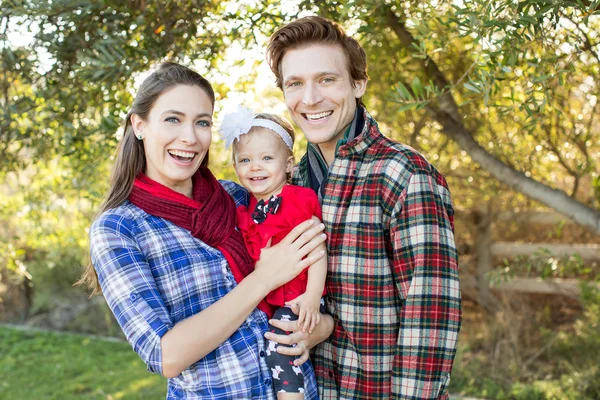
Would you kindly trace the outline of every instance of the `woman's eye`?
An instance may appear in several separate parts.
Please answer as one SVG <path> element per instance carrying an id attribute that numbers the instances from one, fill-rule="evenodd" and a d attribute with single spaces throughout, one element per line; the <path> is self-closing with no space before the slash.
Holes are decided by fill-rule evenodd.
<path id="1" fill-rule="evenodd" d="M 179 119 L 175 117 L 167 117 L 165 120 L 166 122 L 175 123 L 179 122 Z"/>
<path id="2" fill-rule="evenodd" d="M 209 127 L 211 126 L 211 122 L 206 120 L 199 120 L 197 123 L 198 126 L 205 127 Z"/>

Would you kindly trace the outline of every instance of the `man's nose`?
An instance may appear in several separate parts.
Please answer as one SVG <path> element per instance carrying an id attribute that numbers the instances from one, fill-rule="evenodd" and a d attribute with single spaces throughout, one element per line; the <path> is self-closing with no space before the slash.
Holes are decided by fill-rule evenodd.
<path id="1" fill-rule="evenodd" d="M 322 99 L 321 93 L 317 85 L 313 84 L 307 84 L 304 91 L 302 100 L 304 104 L 308 106 L 312 106 L 318 104 Z"/>

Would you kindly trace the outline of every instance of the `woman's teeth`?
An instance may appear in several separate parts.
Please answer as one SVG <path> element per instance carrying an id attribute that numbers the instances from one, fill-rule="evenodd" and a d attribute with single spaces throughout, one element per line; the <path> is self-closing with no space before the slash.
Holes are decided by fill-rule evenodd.
<path id="1" fill-rule="evenodd" d="M 192 152 L 188 152 L 175 150 L 170 150 L 168 151 L 171 156 L 173 156 L 178 159 L 190 160 L 194 158 L 196 154 L 197 153 Z"/>

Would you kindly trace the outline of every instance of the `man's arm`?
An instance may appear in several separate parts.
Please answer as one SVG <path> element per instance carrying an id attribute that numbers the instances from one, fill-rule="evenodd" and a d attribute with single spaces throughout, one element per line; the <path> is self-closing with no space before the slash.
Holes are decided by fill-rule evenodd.
<path id="1" fill-rule="evenodd" d="M 456 349 L 461 320 L 461 304 L 458 273 L 457 253 L 453 233 L 453 213 L 449 200 L 449 193 L 442 176 L 436 178 L 426 171 L 416 171 L 405 188 L 397 205 L 390 226 L 390 238 L 393 251 L 393 267 L 396 285 L 402 305 L 399 321 L 400 326 L 392 376 L 392 394 L 399 399 L 447 399 L 447 387 Z"/>

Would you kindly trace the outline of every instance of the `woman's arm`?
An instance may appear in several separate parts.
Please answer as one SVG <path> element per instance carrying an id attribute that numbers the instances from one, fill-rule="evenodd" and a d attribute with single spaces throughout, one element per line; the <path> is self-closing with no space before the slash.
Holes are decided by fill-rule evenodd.
<path id="1" fill-rule="evenodd" d="M 325 239 L 322 224 L 309 220 L 297 226 L 277 245 L 263 249 L 254 271 L 225 296 L 201 312 L 177 324 L 161 338 L 163 375 L 167 377 L 175 377 L 185 369 L 211 352 L 233 334 L 268 293 L 292 279 L 308 266 L 316 262 L 324 256 L 324 251 L 314 251 Z M 281 268 L 286 265 L 291 267 Z"/>
<path id="2" fill-rule="evenodd" d="M 199 360 L 226 340 L 243 322 L 265 295 L 273 289 L 292 279 L 311 262 L 315 262 L 323 256 L 315 252 L 309 256 L 307 261 L 302 260 L 303 255 L 318 247 L 322 240 L 322 224 L 311 222 L 301 224 L 276 246 L 265 249 L 255 271 L 222 299 L 198 314 L 174 325 L 172 321 L 143 252 L 137 243 L 133 219 L 123 215 L 107 214 L 95 221 L 90 231 L 90 253 L 106 300 L 129 342 L 151 371 L 169 377 L 177 376 L 187 367 Z M 282 264 L 290 268 L 281 268 Z"/>

